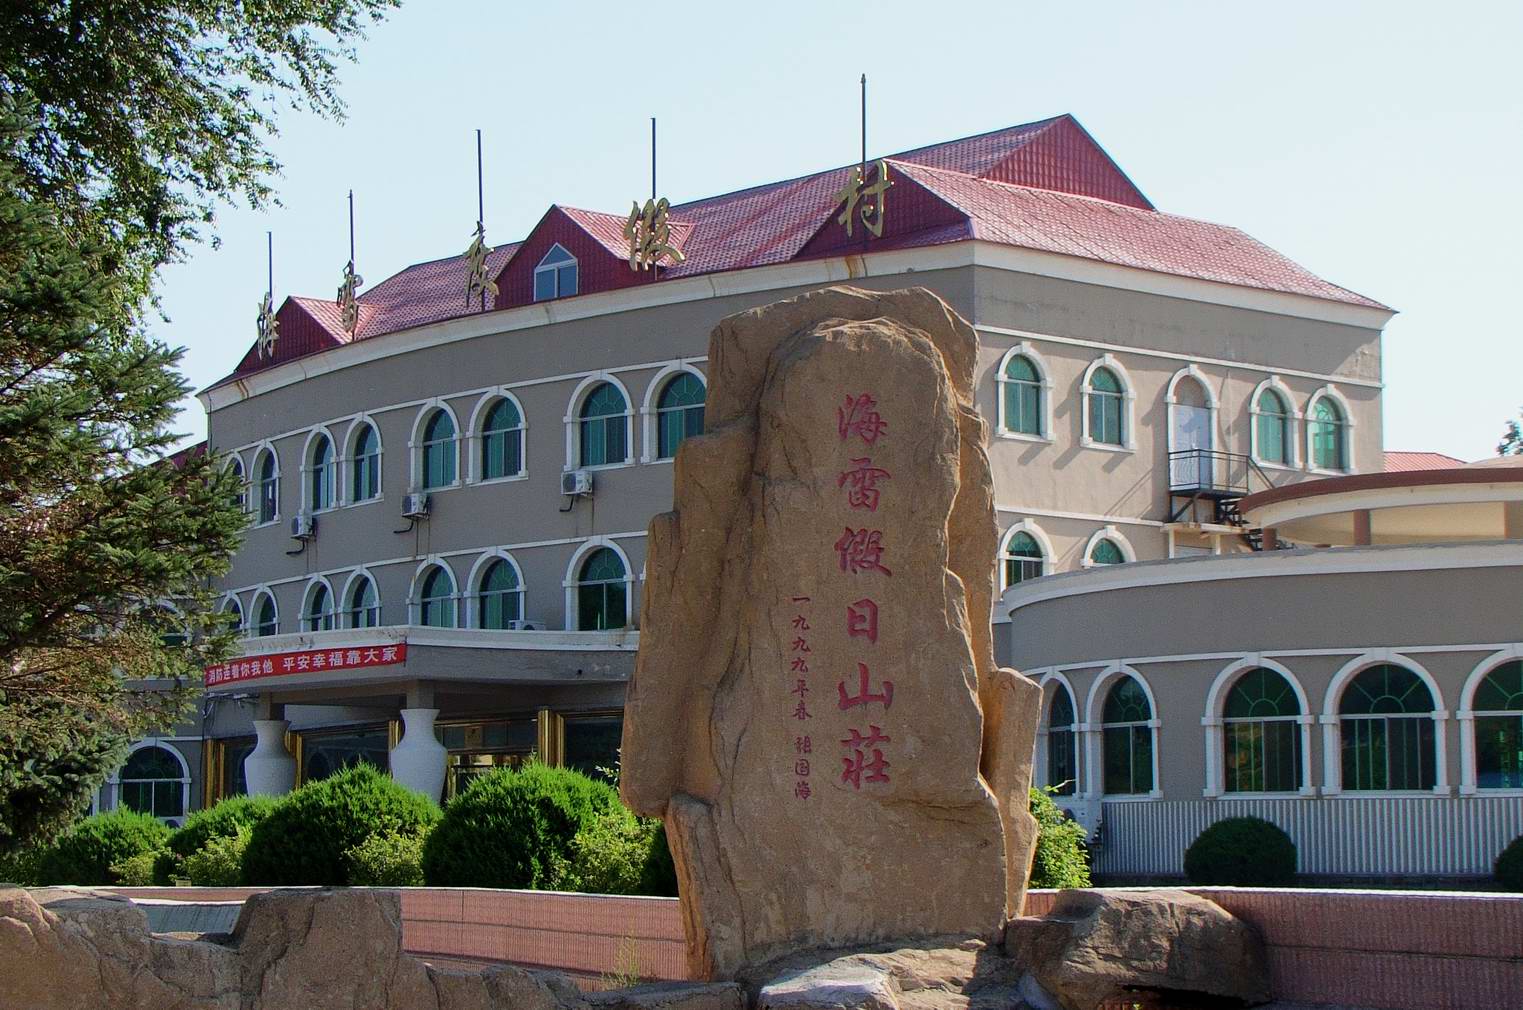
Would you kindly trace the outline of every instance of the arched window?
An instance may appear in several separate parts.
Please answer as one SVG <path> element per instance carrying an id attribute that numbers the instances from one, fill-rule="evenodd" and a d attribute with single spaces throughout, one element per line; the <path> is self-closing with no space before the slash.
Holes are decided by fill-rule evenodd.
<path id="1" fill-rule="evenodd" d="M 453 485 L 456 480 L 456 431 L 454 422 L 449 413 L 441 408 L 436 410 L 428 417 L 423 430 L 422 453 L 422 487 L 427 490 Z"/>
<path id="2" fill-rule="evenodd" d="M 318 434 L 313 440 L 308 459 L 307 472 L 307 506 L 310 511 L 316 511 L 332 507 L 335 502 L 336 471 L 332 443 L 327 434 Z"/>
<path id="3" fill-rule="evenodd" d="M 1012 355 L 1006 365 L 1002 378 L 1004 401 L 1004 425 L 1006 431 L 1035 436 L 1043 435 L 1043 386 L 1040 374 L 1034 363 L 1025 355 Z"/>
<path id="4" fill-rule="evenodd" d="M 1342 410 L 1332 397 L 1323 395 L 1312 406 L 1308 423 L 1308 435 L 1311 446 L 1311 460 L 1314 468 L 1326 470 L 1343 470 L 1347 468 L 1347 423 Z"/>
<path id="5" fill-rule="evenodd" d="M 266 448 L 257 458 L 256 469 L 258 485 L 258 523 L 272 523 L 278 516 L 279 490 L 279 474 L 278 465 L 273 452 Z"/>
<path id="6" fill-rule="evenodd" d="M 607 630 L 625 627 L 627 622 L 627 593 L 625 565 L 614 550 L 604 547 L 594 551 L 582 562 L 577 581 L 577 630 Z"/>
<path id="7" fill-rule="evenodd" d="M 1084 395 L 1087 402 L 1088 436 L 1092 442 L 1123 447 L 1126 443 L 1125 421 L 1126 417 L 1124 386 L 1116 373 L 1106 366 L 1094 368 Z"/>
<path id="8" fill-rule="evenodd" d="M 326 584 L 319 582 L 313 585 L 309 593 L 303 619 L 304 631 L 327 631 L 335 629 L 336 617 L 333 596 Z"/>
<path id="9" fill-rule="evenodd" d="M 661 391 L 657 404 L 657 434 L 658 458 L 673 458 L 683 438 L 703 433 L 704 407 L 706 391 L 703 381 L 693 373 L 683 371 L 672 377 Z"/>
<path id="10" fill-rule="evenodd" d="M 119 776 L 119 806 L 160 818 L 182 817 L 185 813 L 185 803 L 188 780 L 183 765 L 169 749 L 160 745 L 137 748 L 129 757 Z"/>
<path id="11" fill-rule="evenodd" d="M 1116 795 L 1147 794 L 1153 790 L 1153 715 L 1147 694 L 1137 680 L 1130 676 L 1122 676 L 1110 687 L 1104 703 L 1102 716 L 1103 770 L 1103 789 L 1106 794 Z"/>
<path id="12" fill-rule="evenodd" d="M 1256 455 L 1261 461 L 1279 465 L 1292 465 L 1291 447 L 1293 443 L 1291 429 L 1291 414 L 1289 405 L 1283 396 L 1275 389 L 1266 387 L 1260 391 L 1254 410 L 1254 438 Z"/>
<path id="13" fill-rule="evenodd" d="M 515 476 L 522 472 L 523 427 L 520 412 L 512 400 L 505 397 L 496 401 L 488 410 L 482 425 L 481 438 L 481 479 L 486 480 Z"/>
<path id="14" fill-rule="evenodd" d="M 534 272 L 534 302 L 572 296 L 578 293 L 578 261 L 563 247 L 557 243 L 542 258 Z"/>
<path id="15" fill-rule="evenodd" d="M 1057 685 L 1048 709 L 1046 785 L 1060 795 L 1072 795 L 1076 792 L 1077 772 L 1077 728 L 1074 703 L 1067 689 L 1060 681 Z"/>
<path id="16" fill-rule="evenodd" d="M 380 623 L 380 606 L 377 592 L 374 583 L 368 576 L 359 575 L 350 587 L 345 609 L 348 616 L 348 626 L 352 628 L 378 627 Z"/>
<path id="17" fill-rule="evenodd" d="M 1436 784 L 1435 702 L 1431 691 L 1418 675 L 1404 667 L 1379 663 L 1360 672 L 1344 689 L 1339 706 L 1342 788 L 1346 791 L 1390 790 L 1432 790 Z"/>
<path id="18" fill-rule="evenodd" d="M 419 600 L 419 624 L 432 627 L 454 628 L 456 623 L 454 599 L 455 589 L 454 581 L 448 570 L 441 565 L 434 565 L 428 571 L 422 582 Z"/>
<path id="19" fill-rule="evenodd" d="M 227 625 L 234 634 L 242 634 L 244 630 L 244 617 L 242 608 L 236 597 L 229 597 L 222 606 L 222 611 Z"/>
<path id="20" fill-rule="evenodd" d="M 1043 551 L 1037 540 L 1030 534 L 1024 531 L 1017 531 L 1008 538 L 1002 561 L 1004 589 L 1028 580 L 1044 575 L 1045 559 Z"/>
<path id="21" fill-rule="evenodd" d="M 352 500 L 358 502 L 376 498 L 381 494 L 380 453 L 380 442 L 375 427 L 368 423 L 361 423 L 353 439 L 352 457 L 350 463 Z"/>
<path id="22" fill-rule="evenodd" d="M 233 455 L 229 460 L 227 467 L 227 472 L 235 482 L 233 494 L 233 500 L 237 508 L 241 511 L 246 512 L 248 508 L 248 486 L 247 477 L 240 457 Z"/>
<path id="23" fill-rule="evenodd" d="M 523 592 L 516 570 L 508 561 L 500 558 L 491 562 L 481 576 L 478 594 L 478 627 L 485 629 L 507 629 L 511 622 L 522 620 L 523 606 Z"/>
<path id="24" fill-rule="evenodd" d="M 1523 661 L 1513 660 L 1495 668 L 1477 685 L 1473 700 L 1477 788 L 1484 789 L 1523 789 Z"/>
<path id="25" fill-rule="evenodd" d="M 1093 545 L 1088 556 L 1089 562 L 1093 565 L 1108 565 L 1125 563 L 1127 559 L 1121 547 L 1109 538 L 1099 538 Z"/>
<path id="26" fill-rule="evenodd" d="M 627 458 L 627 405 L 623 394 L 613 384 L 605 382 L 594 387 L 584 399 L 579 412 L 579 466 L 586 467 L 623 463 Z"/>
<path id="27" fill-rule="evenodd" d="M 1223 743 L 1225 791 L 1230 792 L 1292 792 L 1300 789 L 1302 781 L 1301 708 L 1294 689 L 1282 675 L 1273 670 L 1257 667 L 1244 672 L 1233 685 L 1227 696 L 1223 712 Z"/>
<path id="28" fill-rule="evenodd" d="M 273 596 L 266 591 L 257 596 L 254 607 L 254 637 L 264 637 L 276 635 L 279 629 L 278 614 Z"/>

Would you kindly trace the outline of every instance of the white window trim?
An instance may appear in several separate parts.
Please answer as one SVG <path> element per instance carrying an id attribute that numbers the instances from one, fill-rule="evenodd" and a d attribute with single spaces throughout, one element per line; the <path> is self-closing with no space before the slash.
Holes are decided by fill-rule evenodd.
<path id="1" fill-rule="evenodd" d="M 996 584 L 999 588 L 996 598 L 1010 587 L 1005 582 L 1005 564 L 1010 543 L 1017 533 L 1025 532 L 1035 540 L 1043 553 L 1043 576 L 1056 572 L 1055 555 L 1051 541 L 1040 525 L 1030 518 L 1022 518 L 1001 533 L 996 562 L 997 567 Z"/>
<path id="2" fill-rule="evenodd" d="M 1063 799 L 1077 799 L 1084 791 L 1084 738 L 1079 729 L 1084 725 L 1078 699 L 1078 693 L 1065 675 L 1057 670 L 1043 674 L 1038 680 L 1038 685 L 1043 691 L 1038 721 L 1033 774 L 1033 783 L 1040 783 L 1039 788 L 1043 788 L 1050 777 L 1049 773 L 1046 740 L 1050 728 L 1049 717 L 1051 703 L 1057 690 L 1066 690 L 1074 712 L 1074 721 L 1069 727 L 1075 734 L 1075 770 L 1074 792 Z M 1052 692 L 1047 691 L 1048 685 L 1055 685 Z"/>
<path id="3" fill-rule="evenodd" d="M 1019 441 L 1047 444 L 1053 443 L 1053 383 L 1050 370 L 1044 359 L 1029 341 L 1022 341 L 1006 351 L 1000 358 L 995 371 L 996 415 L 995 434 L 998 438 Z M 1036 435 L 1009 430 L 1006 409 L 1006 386 L 1011 381 L 1006 374 L 1006 369 L 1012 359 L 1019 356 L 1028 359 L 1037 371 L 1041 400 L 1039 405 L 1038 418 L 1041 430 Z"/>
<path id="4" fill-rule="evenodd" d="M 341 474 L 338 483 L 342 489 L 342 503 L 347 507 L 384 500 L 384 441 L 381 435 L 381 426 L 368 414 L 362 414 L 352 420 L 345 434 L 344 449 L 338 461 Z M 356 442 L 362 429 L 367 426 L 374 431 L 376 440 L 377 480 L 378 493 L 372 498 L 358 499 L 353 480 L 352 462 L 357 458 Z"/>
<path id="5" fill-rule="evenodd" d="M 1286 471 L 1301 469 L 1301 430 L 1302 416 L 1296 406 L 1296 400 L 1292 392 L 1277 375 L 1270 375 L 1255 387 L 1249 399 L 1249 422 L 1250 456 L 1256 464 L 1263 468 Z M 1287 412 L 1286 447 L 1289 459 L 1283 463 L 1271 461 L 1263 458 L 1260 451 L 1258 429 L 1258 419 L 1262 413 L 1259 406 L 1260 399 L 1265 390 L 1271 389 L 1276 392 L 1284 402 Z"/>
<path id="6" fill-rule="evenodd" d="M 492 563 L 499 560 L 507 563 L 513 571 L 517 580 L 520 599 L 520 620 L 527 620 L 527 584 L 521 567 L 513 556 L 504 548 L 493 548 L 480 555 L 470 569 L 466 584 L 468 588 L 465 619 L 461 626 L 480 630 L 478 607 L 474 605 L 481 595 L 481 581 Z"/>
<path id="7" fill-rule="evenodd" d="M 250 528 L 263 528 L 280 524 L 282 516 L 282 472 L 280 458 L 273 443 L 267 439 L 256 444 L 252 456 L 253 464 L 250 486 L 253 492 L 249 501 L 250 511 L 253 521 Z M 267 451 L 274 462 L 274 472 L 275 508 L 273 518 L 268 521 L 259 521 L 263 489 L 260 474 L 263 456 Z"/>
<path id="8" fill-rule="evenodd" d="M 436 568 L 443 568 L 450 578 L 451 590 L 449 597 L 454 619 L 448 627 L 456 629 L 462 628 L 460 579 L 445 557 L 438 555 L 429 555 L 418 564 L 411 579 L 408 600 L 408 625 L 424 627 L 421 614 L 423 585 L 428 572 Z"/>
<path id="9" fill-rule="evenodd" d="M 559 242 L 554 242 L 539 261 L 534 270 L 531 292 L 531 303 L 554 301 L 580 294 L 580 260 Z M 556 292 L 554 296 L 548 299 L 537 298 L 538 278 L 541 273 L 554 273 L 568 265 L 568 260 L 562 259 L 553 264 L 547 264 L 547 261 L 559 249 L 569 260 L 569 264 L 577 268 L 577 290 L 568 294 L 560 292 L 558 275 L 555 279 Z"/>
<path id="10" fill-rule="evenodd" d="M 1315 796 L 1316 789 L 1312 782 L 1312 756 L 1311 739 L 1316 718 L 1303 686 L 1289 667 L 1255 652 L 1232 662 L 1217 674 L 1208 690 L 1205 713 L 1200 722 L 1204 728 L 1206 783 L 1202 793 L 1207 798 L 1223 796 L 1251 798 L 1292 795 Z M 1244 672 L 1260 667 L 1274 671 L 1286 679 L 1296 696 L 1301 713 L 1297 720 L 1301 728 L 1300 741 L 1302 780 L 1300 788 L 1295 793 L 1273 792 L 1227 792 L 1225 788 L 1224 739 L 1225 718 L 1223 714 L 1226 699 L 1231 687 Z"/>
<path id="11" fill-rule="evenodd" d="M 598 536 L 587 539 L 574 551 L 566 568 L 563 584 L 564 594 L 564 609 L 563 629 L 567 631 L 580 631 L 576 628 L 577 602 L 577 590 L 581 584 L 578 578 L 580 568 L 585 558 L 598 549 L 604 547 L 611 548 L 622 561 L 625 573 L 624 582 L 626 587 L 625 598 L 625 630 L 634 629 L 636 575 L 629 556 L 617 542 L 606 537 Z"/>
<path id="12" fill-rule="evenodd" d="M 1100 540 L 1110 540 L 1121 550 L 1125 563 L 1132 563 L 1137 560 L 1134 548 L 1115 525 L 1107 525 L 1093 532 L 1084 545 L 1080 568 L 1113 567 L 1108 565 L 1100 565 L 1091 560 L 1091 555 Z"/>
<path id="13" fill-rule="evenodd" d="M 236 468 L 241 490 L 240 491 L 243 501 L 243 511 L 245 515 L 250 515 L 250 506 L 252 502 L 251 489 L 247 468 L 240 452 L 231 450 L 227 455 L 223 463 L 223 471 L 227 472 Z"/>
<path id="14" fill-rule="evenodd" d="M 472 411 L 467 432 L 463 439 L 467 444 L 465 452 L 467 461 L 465 480 L 469 483 L 480 484 L 493 484 L 524 480 L 528 478 L 528 415 L 518 397 L 505 386 L 500 386 L 487 392 L 480 397 Z M 514 429 L 520 433 L 519 457 L 520 467 L 518 473 L 494 478 L 482 477 L 481 447 L 485 437 L 482 429 L 489 409 L 500 400 L 506 400 L 513 404 L 519 415 L 519 425 Z"/>
<path id="15" fill-rule="evenodd" d="M 338 609 L 335 628 L 351 629 L 355 627 L 352 623 L 350 601 L 358 580 L 366 578 L 375 589 L 376 607 L 378 614 L 378 626 L 384 622 L 384 605 L 380 591 L 380 583 L 366 567 L 361 566 L 349 573 L 344 582 L 341 596 L 338 601 Z"/>
<path id="16" fill-rule="evenodd" d="M 460 456 L 463 429 L 456 413 L 446 400 L 436 397 L 429 400 L 419 407 L 415 417 L 408 443 L 410 466 L 409 488 L 416 493 L 432 493 L 450 490 L 464 485 L 464 477 Z M 454 428 L 452 447 L 455 459 L 454 473 L 456 477 L 451 483 L 434 487 L 424 488 L 424 433 L 427 421 L 436 410 L 443 410 L 450 418 Z"/>
<path id="17" fill-rule="evenodd" d="M 299 511 L 312 515 L 333 511 L 341 506 L 344 500 L 341 489 L 343 464 L 340 444 L 326 425 L 318 425 L 309 432 L 302 449 L 300 473 L 300 502 Z M 329 461 L 330 487 L 329 504 L 321 508 L 313 507 L 309 499 L 311 474 L 317 469 L 313 461 L 313 454 L 320 438 L 327 438 L 329 450 Z"/>
<path id="18" fill-rule="evenodd" d="M 640 458 L 641 463 L 673 463 L 674 457 L 663 458 L 656 455 L 659 449 L 658 411 L 659 397 L 665 386 L 678 374 L 686 372 L 695 376 L 703 383 L 706 393 L 709 385 L 706 375 L 688 360 L 676 360 L 662 367 L 651 379 L 647 385 L 644 400 L 640 409 L 642 434 L 642 452 Z"/>
<path id="19" fill-rule="evenodd" d="M 111 785 L 112 801 L 111 806 L 113 810 L 122 809 L 122 781 L 121 774 L 133 755 L 140 751 L 150 749 L 164 749 L 174 756 L 181 770 L 181 775 L 178 779 L 138 780 L 132 781 L 178 781 L 181 786 L 182 812 L 179 816 L 181 821 L 192 812 L 190 808 L 190 789 L 192 780 L 189 764 L 185 757 L 178 749 L 165 743 L 161 737 L 150 737 L 136 742 L 131 745 L 122 763 L 110 776 L 107 781 Z M 171 820 L 174 818 L 158 818 L 162 820 Z"/>
<path id="20" fill-rule="evenodd" d="M 1345 475 L 1359 472 L 1355 452 L 1355 423 L 1354 415 L 1347 400 L 1335 386 L 1328 384 L 1319 388 L 1308 398 L 1303 422 L 1304 436 L 1305 468 L 1308 472 L 1327 475 Z M 1314 409 L 1318 401 L 1324 397 L 1332 399 L 1341 410 L 1343 417 L 1344 469 L 1329 469 L 1316 467 L 1313 443 Z"/>
<path id="21" fill-rule="evenodd" d="M 1523 794 L 1523 790 L 1511 789 L 1481 789 L 1478 785 L 1477 752 L 1474 721 L 1478 713 L 1474 709 L 1474 696 L 1481 682 L 1493 671 L 1506 663 L 1523 660 L 1523 645 L 1513 644 L 1490 655 L 1477 664 L 1468 676 L 1461 690 L 1459 707 L 1454 716 L 1459 723 L 1461 756 L 1459 791 L 1461 795 L 1502 796 Z"/>
<path id="22" fill-rule="evenodd" d="M 1084 720 L 1080 727 L 1085 790 L 1082 798 L 1090 800 L 1148 800 L 1161 798 L 1160 761 L 1161 719 L 1157 700 L 1147 679 L 1131 665 L 1117 662 L 1105 666 L 1092 683 L 1084 706 Z M 1152 734 L 1152 790 L 1145 794 L 1105 794 L 1103 780 L 1103 704 L 1112 684 L 1122 676 L 1131 676 L 1138 681 L 1148 699 L 1152 718 L 1146 723 Z"/>
<path id="23" fill-rule="evenodd" d="M 273 590 L 267 585 L 256 586 L 251 596 L 249 607 L 245 612 L 246 638 L 273 637 L 274 636 L 261 636 L 258 632 L 259 626 L 258 621 L 259 601 L 261 596 L 269 596 L 274 612 L 276 629 L 274 635 L 281 634 L 281 622 L 279 602 Z"/>
<path id="24" fill-rule="evenodd" d="M 1128 372 L 1112 354 L 1107 353 L 1093 360 L 1086 368 L 1081 378 L 1081 418 L 1082 432 L 1081 443 L 1084 447 L 1116 452 L 1130 453 L 1135 452 L 1135 385 Z M 1106 367 L 1116 374 L 1122 385 L 1123 405 L 1123 440 L 1121 445 L 1096 441 L 1091 437 L 1088 405 L 1093 374 L 1099 367 Z"/>
<path id="25" fill-rule="evenodd" d="M 1175 424 L 1177 408 L 1183 406 L 1176 395 L 1177 388 L 1184 379 L 1189 378 L 1196 382 L 1204 392 L 1208 412 L 1211 443 L 1207 451 L 1218 451 L 1223 445 L 1219 414 L 1219 397 L 1210 380 L 1196 364 L 1190 363 L 1173 374 L 1166 389 L 1165 399 L 1166 409 L 1166 433 L 1167 451 L 1171 453 L 1179 448 L 1175 443 Z"/>
<path id="26" fill-rule="evenodd" d="M 569 398 L 567 414 L 563 418 L 566 436 L 566 461 L 563 473 L 583 469 L 591 471 L 611 470 L 635 465 L 638 458 L 633 440 L 634 433 L 632 399 L 628 389 L 618 377 L 608 371 L 599 371 L 588 375 L 579 382 Z M 580 452 L 580 410 L 587 396 L 599 385 L 606 382 L 614 386 L 622 394 L 626 406 L 623 414 L 625 429 L 626 453 L 624 462 L 584 467 L 579 466 Z"/>
<path id="27" fill-rule="evenodd" d="M 1341 695 L 1354 677 L 1369 667 L 1381 664 L 1401 666 L 1418 675 L 1428 687 L 1435 706 L 1431 714 L 1434 720 L 1435 784 L 1431 792 L 1435 795 L 1449 794 L 1446 743 L 1446 726 L 1449 714 L 1444 708 L 1443 695 L 1435 678 L 1423 665 L 1404 653 L 1388 649 L 1378 649 L 1366 652 L 1345 663 L 1333 677 L 1326 691 L 1319 720 L 1323 727 L 1323 793 L 1330 796 L 1343 795 L 1341 751 L 1341 722 L 1338 711 Z M 1379 791 L 1351 790 L 1345 794 L 1354 797 L 1365 797 L 1382 795 L 1403 796 L 1423 795 L 1423 790 Z"/>
<path id="28" fill-rule="evenodd" d="M 342 607 L 339 598 L 335 596 L 332 584 L 325 576 L 314 575 L 308 581 L 302 592 L 299 622 L 299 629 L 305 633 L 315 632 L 323 629 L 310 626 L 310 616 L 309 609 L 313 593 L 319 585 L 327 590 L 331 617 L 333 621 L 333 630 L 342 627 Z"/>

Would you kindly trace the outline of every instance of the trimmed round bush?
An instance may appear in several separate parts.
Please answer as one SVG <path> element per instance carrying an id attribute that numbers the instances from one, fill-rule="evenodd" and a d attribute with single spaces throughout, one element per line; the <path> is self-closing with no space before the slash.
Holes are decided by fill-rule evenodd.
<path id="1" fill-rule="evenodd" d="M 137 857 L 162 850 L 167 843 L 171 830 L 153 816 L 124 808 L 80 820 L 43 852 L 38 864 L 37 875 L 41 884 L 111 885 L 120 884 L 120 876 L 111 868 Z"/>
<path id="2" fill-rule="evenodd" d="M 1205 885 L 1257 886 L 1285 886 L 1295 882 L 1297 858 L 1296 848 L 1290 837 L 1276 825 L 1257 817 L 1236 817 L 1218 821 L 1202 832 L 1186 851 L 1184 862 L 1186 876 L 1193 883 Z"/>
<path id="3" fill-rule="evenodd" d="M 368 765 L 361 764 L 300 788 L 280 799 L 271 813 L 254 826 L 242 858 L 243 882 L 249 885 L 349 885 L 349 862 L 345 854 L 374 835 L 422 833 L 439 821 L 439 807 L 428 798 L 409 789 Z"/>
<path id="4" fill-rule="evenodd" d="M 1519 836 L 1510 843 L 1497 858 L 1494 869 L 1496 879 L 1503 889 L 1514 892 L 1523 892 L 1523 836 Z"/>
<path id="5" fill-rule="evenodd" d="M 592 829 L 601 815 L 620 808 L 617 793 L 608 785 L 573 770 L 533 763 L 518 771 L 500 769 L 475 779 L 447 805 L 443 817 L 425 842 L 422 862 L 425 879 L 430 886 L 473 886 L 501 888 L 543 889 L 556 887 L 573 858 L 572 842 L 579 832 Z"/>
<path id="6" fill-rule="evenodd" d="M 1046 790 L 1032 788 L 1029 795 L 1029 810 L 1036 819 L 1039 829 L 1028 885 L 1034 888 L 1076 888 L 1089 887 L 1091 883 L 1087 851 L 1084 845 L 1085 832 L 1082 826 L 1065 815 Z"/>
<path id="7" fill-rule="evenodd" d="M 276 808 L 278 800 L 274 797 L 241 795 L 221 800 L 213 806 L 190 814 L 179 829 L 174 832 L 169 841 L 169 849 L 180 858 L 188 857 L 206 846 L 211 839 L 236 836 L 240 827 L 252 828 L 267 817 Z"/>

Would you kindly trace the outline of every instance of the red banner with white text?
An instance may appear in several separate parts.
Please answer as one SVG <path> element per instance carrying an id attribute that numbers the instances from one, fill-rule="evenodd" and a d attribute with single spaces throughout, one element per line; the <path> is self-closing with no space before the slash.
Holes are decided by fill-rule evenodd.
<path id="1" fill-rule="evenodd" d="M 276 676 L 405 664 L 407 649 L 406 641 L 391 644 L 292 651 L 232 660 L 205 668 L 205 686 L 210 687 Z"/>

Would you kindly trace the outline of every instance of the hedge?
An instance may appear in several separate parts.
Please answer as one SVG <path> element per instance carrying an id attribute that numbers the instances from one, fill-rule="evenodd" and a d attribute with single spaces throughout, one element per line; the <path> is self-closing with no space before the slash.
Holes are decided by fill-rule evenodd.
<path id="1" fill-rule="evenodd" d="M 1523 892 L 1523 835 L 1519 835 L 1505 848 L 1496 860 L 1494 871 L 1497 880 L 1504 890 L 1514 892 Z"/>
<path id="2" fill-rule="evenodd" d="M 1029 797 L 1029 809 L 1037 821 L 1039 830 L 1028 885 L 1034 888 L 1068 888 L 1087 887 L 1091 885 L 1087 851 L 1084 845 L 1085 832 L 1082 826 L 1064 814 L 1046 790 L 1032 788 Z"/>
<path id="3" fill-rule="evenodd" d="M 91 816 L 76 823 L 42 853 L 37 865 L 38 882 L 42 884 L 113 885 L 120 883 L 120 876 L 112 868 L 133 858 L 163 850 L 168 840 L 171 830 L 151 815 L 122 808 L 108 813 Z"/>
<path id="4" fill-rule="evenodd" d="M 1276 825 L 1257 817 L 1235 817 L 1216 822 L 1203 831 L 1187 849 L 1184 859 L 1186 877 L 1193 883 L 1204 885 L 1254 886 L 1283 886 L 1295 883 L 1297 852 L 1292 839 Z"/>

